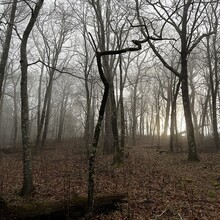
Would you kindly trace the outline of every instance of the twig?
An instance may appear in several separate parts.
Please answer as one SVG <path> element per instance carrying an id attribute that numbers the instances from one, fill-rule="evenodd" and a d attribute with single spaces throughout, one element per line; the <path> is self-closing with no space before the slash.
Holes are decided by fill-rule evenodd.
<path id="1" fill-rule="evenodd" d="M 180 219 L 181 220 L 183 220 L 182 216 L 178 213 L 177 214 Z"/>

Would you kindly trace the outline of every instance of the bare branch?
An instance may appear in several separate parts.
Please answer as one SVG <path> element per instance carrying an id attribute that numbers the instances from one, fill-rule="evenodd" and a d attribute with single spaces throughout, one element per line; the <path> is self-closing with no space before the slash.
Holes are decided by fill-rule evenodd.
<path id="1" fill-rule="evenodd" d="M 90 43 L 92 46 L 95 52 L 96 51 L 98 50 L 96 44 L 92 35 L 90 34 L 92 33 L 88 33 L 88 38 L 90 42 Z M 91 42 L 90 40 L 91 38 Z"/>
<path id="2" fill-rule="evenodd" d="M 189 55 L 192 51 L 199 43 L 202 39 L 213 34 L 215 34 L 215 31 L 211 31 L 213 32 L 203 34 L 199 37 L 187 51 L 187 52 Z"/>
<path id="3" fill-rule="evenodd" d="M 67 74 L 81 80 L 85 80 L 85 78 L 78 76 L 66 71 L 64 71 L 65 68 L 62 69 L 64 70 L 60 70 L 47 64 L 40 60 L 38 60 L 32 63 L 29 63 L 28 66 L 30 66 L 38 63 L 42 63 L 42 64 L 50 69 L 54 70 L 62 74 L 63 72 L 63 74 Z"/>

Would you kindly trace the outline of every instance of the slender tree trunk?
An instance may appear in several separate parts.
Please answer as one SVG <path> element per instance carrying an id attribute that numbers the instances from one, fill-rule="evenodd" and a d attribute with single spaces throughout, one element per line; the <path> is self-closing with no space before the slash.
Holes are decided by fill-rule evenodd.
<path id="1" fill-rule="evenodd" d="M 37 142 L 36 140 L 37 144 L 39 141 L 40 136 L 39 138 L 39 136 L 42 128 L 41 127 L 41 95 L 42 85 L 42 81 L 44 69 L 44 65 L 42 64 L 41 68 L 41 72 L 39 81 L 38 92 L 38 99 L 37 114 Z"/>
<path id="2" fill-rule="evenodd" d="M 13 97 L 14 107 L 13 119 L 14 121 L 13 140 L 13 145 L 15 146 L 17 141 L 18 127 L 18 108 L 17 104 L 18 106 L 17 101 L 17 91 L 16 91 L 18 80 L 16 84 L 14 84 L 14 99 Z"/>
<path id="3" fill-rule="evenodd" d="M 159 93 L 156 99 L 156 121 L 157 135 L 157 145 L 160 146 L 160 129 L 161 131 L 160 124 L 160 110 L 159 97 Z"/>
<path id="4" fill-rule="evenodd" d="M 138 80 L 136 80 L 134 87 L 133 96 L 132 111 L 132 145 L 135 146 L 136 146 L 136 139 L 137 123 L 136 109 L 137 107 L 137 88 Z"/>
<path id="5" fill-rule="evenodd" d="M 192 119 L 191 111 L 190 107 L 189 92 L 188 87 L 189 89 L 188 82 L 188 53 L 187 46 L 188 48 L 187 41 L 188 43 L 187 36 L 187 32 L 188 12 L 190 5 L 190 1 L 189 1 L 184 5 L 183 12 L 182 26 L 181 39 L 181 81 L 182 99 L 183 105 L 185 118 L 187 134 L 188 144 L 188 161 L 199 161 L 196 145 L 194 133 L 194 129 Z"/>
<path id="6" fill-rule="evenodd" d="M 60 115 L 59 120 L 58 133 L 57 138 L 58 142 L 60 142 L 62 137 L 64 124 L 65 115 L 66 109 L 68 98 L 68 92 L 64 91 L 64 92 L 61 103 Z"/>
<path id="7" fill-rule="evenodd" d="M 114 139 L 113 144 L 115 145 L 113 146 L 114 152 L 114 163 L 118 163 L 122 162 L 122 153 L 121 148 L 119 144 L 118 130 L 117 117 L 117 111 L 114 92 L 113 86 L 111 87 L 113 87 L 110 94 L 111 98 L 112 108 L 112 131 Z M 113 82 L 112 83 L 113 85 Z"/>
<path id="8" fill-rule="evenodd" d="M 85 143 L 85 147 L 88 152 L 89 148 L 89 147 L 91 139 L 91 96 L 88 83 L 88 79 L 86 78 L 85 82 L 86 94 L 86 117 L 85 128 L 84 139 Z M 87 76 L 87 74 L 84 75 Z"/>
<path id="9" fill-rule="evenodd" d="M 190 98 L 191 100 L 191 109 L 193 121 L 194 127 L 195 135 L 198 139 L 199 135 L 199 129 L 197 116 L 195 110 L 195 97 L 196 99 L 195 95 L 196 97 L 195 91 L 195 87 L 192 76 L 193 74 L 193 67 L 190 71 L 189 84 L 190 84 L 191 92 Z"/>
<path id="10" fill-rule="evenodd" d="M 208 105 L 210 97 L 210 89 L 209 87 L 207 93 L 204 104 L 202 108 L 202 113 L 201 128 L 201 133 L 202 139 L 204 139 L 205 133 L 205 123 L 207 115 L 208 110 L 206 109 L 208 109 Z"/>
<path id="11" fill-rule="evenodd" d="M 219 148 L 219 138 L 218 129 L 217 110 L 217 94 L 219 87 L 218 67 L 218 57 L 217 52 L 215 46 L 216 48 L 216 36 L 213 37 L 213 43 L 214 59 L 214 69 L 212 66 L 211 54 L 210 47 L 210 36 L 208 36 L 207 39 L 207 52 L 209 71 L 210 86 L 212 105 L 211 103 L 212 119 L 212 125 L 215 147 L 218 152 Z"/>
<path id="12" fill-rule="evenodd" d="M 10 20 L 7 27 L 6 34 L 5 43 L 4 41 L 3 50 L 1 55 L 0 68 L 0 102 L 2 101 L 1 96 L 2 98 L 2 88 L 5 74 L 5 70 L 7 63 L 10 46 L 11 39 L 12 37 L 12 33 L 15 17 L 16 10 L 17 6 L 17 0 L 13 0 L 12 7 L 11 11 Z"/>
<path id="13" fill-rule="evenodd" d="M 144 129 L 145 119 L 144 114 L 145 110 L 144 101 L 144 96 L 142 93 L 140 100 L 140 117 L 139 130 L 140 136 L 143 136 L 144 134 Z"/>
<path id="14" fill-rule="evenodd" d="M 0 126 L 0 139 L 2 144 L 4 143 L 5 137 L 4 132 L 5 132 L 3 120 L 4 114 L 3 110 L 4 104 L 4 97 L 7 81 L 7 76 L 8 76 L 6 73 L 5 78 L 3 84 L 3 86 L 2 91 L 3 91 L 0 102 L 0 123 L 1 121 Z"/>
<path id="15" fill-rule="evenodd" d="M 104 137 L 104 141 L 103 152 L 106 154 L 112 154 L 113 152 L 113 136 L 112 129 L 111 116 L 112 112 L 111 107 L 112 107 L 111 103 L 111 99 L 109 94 L 106 106 L 105 116 L 105 120 Z M 110 92 L 108 93 L 110 94 Z"/>
<path id="16" fill-rule="evenodd" d="M 171 119 L 170 134 L 170 151 L 173 152 L 174 152 L 174 132 L 176 117 L 176 103 L 180 87 L 180 80 L 177 84 L 173 97 L 171 111 Z M 177 133 L 176 135 L 178 135 Z"/>
<path id="17" fill-rule="evenodd" d="M 92 216 L 94 208 L 94 167 L 95 163 L 96 151 L 100 134 L 101 130 L 101 125 L 104 115 L 106 105 L 108 97 L 109 87 L 109 83 L 105 76 L 102 68 L 101 57 L 107 55 L 111 55 L 125 53 L 129 51 L 134 51 L 141 50 L 141 42 L 139 41 L 134 41 L 136 42 L 132 42 L 138 47 L 122 49 L 114 51 L 110 51 L 98 52 L 97 49 L 96 50 L 96 54 L 98 70 L 99 70 L 100 77 L 104 85 L 104 92 L 100 108 L 98 120 L 95 131 L 93 141 L 92 147 L 91 147 L 89 156 L 88 179 L 88 212 L 87 219 L 90 219 Z M 97 48 L 95 44 L 94 48 Z"/>
<path id="18" fill-rule="evenodd" d="M 45 119 L 44 129 L 42 137 L 41 147 L 43 148 L 45 145 L 48 133 L 48 129 L 50 118 L 51 109 L 51 105 L 52 89 L 52 82 L 51 85 L 49 89 L 48 96 L 47 105 Z"/>
<path id="19" fill-rule="evenodd" d="M 170 113 L 171 104 L 172 88 L 172 79 L 170 84 L 170 81 L 168 81 L 167 92 L 167 98 L 165 99 L 166 101 L 165 119 L 164 124 L 164 128 L 163 135 L 165 139 L 165 141 L 167 136 L 169 123 Z"/>
<path id="20" fill-rule="evenodd" d="M 91 219 L 94 209 L 94 176 L 95 170 L 94 172 L 95 165 L 96 151 L 101 130 L 101 126 L 104 115 L 105 109 L 107 102 L 109 90 L 109 85 L 107 80 L 102 69 L 101 56 L 97 51 L 96 55 L 98 68 L 99 70 L 100 77 L 104 85 L 104 93 L 102 98 L 101 105 L 99 111 L 98 121 L 97 122 L 93 139 L 93 143 L 91 148 L 90 151 L 89 157 L 88 172 L 88 212 L 87 219 Z"/>
<path id="21" fill-rule="evenodd" d="M 21 129 L 22 133 L 23 153 L 23 185 L 20 193 L 22 197 L 23 196 L 29 195 L 33 189 L 32 167 L 31 150 L 29 134 L 29 109 L 28 104 L 27 77 L 28 71 L 27 50 L 27 44 L 29 36 L 35 23 L 44 0 L 39 0 L 36 4 L 35 8 L 32 12 L 31 18 L 24 32 L 23 37 L 21 43 L 20 51 L 21 57 L 20 63 L 21 65 Z"/>
<path id="22" fill-rule="evenodd" d="M 43 126 L 44 126 L 46 122 L 45 121 L 47 113 L 48 105 L 51 94 L 49 93 L 51 93 L 53 80 L 54 70 L 51 70 L 51 72 L 49 76 L 49 80 L 46 90 L 43 106 L 41 115 L 40 119 L 40 123 L 38 127 L 37 134 L 36 143 L 35 147 L 36 145 L 36 151 L 38 152 L 42 146 L 43 141 L 42 143 L 41 137 L 43 128 Z"/>
<path id="23" fill-rule="evenodd" d="M 181 86 L 182 92 L 182 99 L 183 103 L 184 111 L 186 125 L 188 144 L 188 160 L 191 161 L 199 161 L 199 159 L 197 153 L 196 145 L 195 141 L 193 124 L 192 121 L 192 117 L 191 113 L 189 96 L 188 85 L 187 77 L 186 75 L 182 81 L 181 80 L 182 84 Z M 186 73 L 187 71 L 187 61 L 185 64 L 186 66 L 182 66 L 184 72 L 186 68 Z"/>

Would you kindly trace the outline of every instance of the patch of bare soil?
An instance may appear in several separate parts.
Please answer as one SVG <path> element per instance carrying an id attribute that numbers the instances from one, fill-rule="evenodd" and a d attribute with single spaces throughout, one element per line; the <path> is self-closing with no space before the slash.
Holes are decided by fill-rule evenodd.
<path id="1" fill-rule="evenodd" d="M 183 153 L 173 154 L 166 153 L 160 154 L 154 150 L 145 148 L 131 149 L 123 164 L 119 165 L 112 165 L 112 157 L 98 154 L 96 166 L 96 172 L 95 191 L 97 196 L 102 195 L 120 193 L 127 193 L 128 197 L 126 202 L 118 205 L 118 210 L 111 213 L 96 214 L 93 219 L 132 219 L 136 220 L 147 219 L 190 219 L 218 220 L 220 215 L 220 154 L 210 154 L 206 153 L 200 154 L 201 163 L 188 163 L 186 160 L 187 156 Z M 21 153 L 1 155 L 0 160 L 0 198 L 2 197 L 6 203 L 16 206 L 29 201 L 61 201 L 67 207 L 71 206 L 71 198 L 79 196 L 87 196 L 87 162 L 85 154 L 82 149 L 67 145 L 69 146 L 59 146 L 55 149 L 46 150 L 41 154 L 33 158 L 33 167 L 35 191 L 27 198 L 20 198 L 18 195 L 22 182 L 22 157 Z"/>

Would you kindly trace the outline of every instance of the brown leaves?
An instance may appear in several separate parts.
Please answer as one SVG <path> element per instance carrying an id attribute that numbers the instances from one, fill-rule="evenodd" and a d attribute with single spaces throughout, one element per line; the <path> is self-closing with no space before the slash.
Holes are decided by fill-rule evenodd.
<path id="1" fill-rule="evenodd" d="M 160 155 L 155 152 L 144 149 L 138 149 L 130 152 L 129 156 L 121 166 L 112 166 L 112 156 L 103 156 L 99 153 L 97 156 L 95 182 L 95 195 L 101 195 L 126 192 L 128 195 L 127 202 L 119 205 L 119 210 L 112 213 L 95 215 L 94 219 L 185 219 L 218 219 L 220 215 L 220 178 L 219 173 L 220 167 L 219 154 L 215 155 L 205 154 L 201 156 L 201 163 L 188 163 L 182 159 L 186 156 L 182 154 L 164 154 Z M 41 155 L 33 159 L 33 166 L 35 190 L 31 196 L 26 199 L 39 200 L 63 201 L 66 206 L 70 198 L 77 196 L 86 196 L 87 192 L 87 163 L 85 155 L 78 148 L 74 149 L 64 146 L 55 150 L 46 151 Z M 6 202 L 15 204 L 25 202 L 24 199 L 19 198 L 16 193 L 20 190 L 22 179 L 22 166 L 21 157 L 17 154 L 10 154 L 1 158 L 0 162 L 1 180 L 1 194 Z"/>

